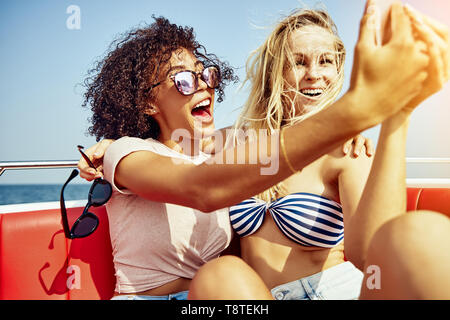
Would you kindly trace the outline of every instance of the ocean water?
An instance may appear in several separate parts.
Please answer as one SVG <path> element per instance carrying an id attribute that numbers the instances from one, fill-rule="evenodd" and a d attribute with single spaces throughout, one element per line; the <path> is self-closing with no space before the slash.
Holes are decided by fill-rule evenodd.
<path id="1" fill-rule="evenodd" d="M 14 185 L 0 185 L 0 205 L 27 203 L 60 201 L 60 194 L 62 185 L 38 184 L 28 185 L 16 184 Z M 87 200 L 89 189 L 92 184 L 68 184 L 65 189 L 64 196 L 65 200 Z"/>

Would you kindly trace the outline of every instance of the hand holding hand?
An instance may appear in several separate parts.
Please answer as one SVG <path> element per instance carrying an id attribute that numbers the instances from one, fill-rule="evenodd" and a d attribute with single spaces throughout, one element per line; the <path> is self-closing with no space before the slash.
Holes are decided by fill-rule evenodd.
<path id="1" fill-rule="evenodd" d="M 418 42 L 423 42 L 425 47 L 423 51 L 429 55 L 430 61 L 427 70 L 428 76 L 421 91 L 403 110 L 411 113 L 419 104 L 432 95 L 441 90 L 445 83 L 449 80 L 450 70 L 450 52 L 449 31 L 448 27 L 420 13 L 407 4 L 405 9 L 413 24 L 413 29 Z"/>
<path id="2" fill-rule="evenodd" d="M 365 117 L 369 117 L 376 124 L 381 122 L 388 117 L 398 112 L 422 91 L 424 83 L 428 76 L 429 57 L 424 51 L 424 42 L 414 40 L 411 21 L 404 8 L 400 3 L 393 4 L 391 11 L 391 26 L 392 34 L 388 42 L 381 46 L 377 45 L 376 39 L 377 29 L 377 19 L 376 10 L 373 10 L 374 2 L 369 0 L 365 14 L 361 22 L 360 35 L 355 51 L 350 90 L 356 93 L 356 97 L 360 97 L 372 103 L 362 105 L 360 110 L 354 112 L 363 112 Z"/>

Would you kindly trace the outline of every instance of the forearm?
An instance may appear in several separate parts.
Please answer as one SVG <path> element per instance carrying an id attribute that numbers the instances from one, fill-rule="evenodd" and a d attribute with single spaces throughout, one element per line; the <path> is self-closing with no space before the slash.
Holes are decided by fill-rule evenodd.
<path id="1" fill-rule="evenodd" d="M 285 147 L 288 153 L 289 159 L 296 169 L 300 170 L 306 166 L 337 147 L 344 144 L 344 142 L 365 130 L 383 121 L 376 115 L 361 111 L 361 104 L 367 105 L 372 103 L 368 98 L 362 97 L 357 93 L 353 91 L 349 91 L 331 106 L 311 117 L 292 127 L 286 128 L 285 135 Z"/>
<path id="2" fill-rule="evenodd" d="M 388 119 L 382 124 L 376 154 L 373 162 L 372 167 L 356 211 L 346 226 L 346 252 L 350 260 L 361 269 L 364 265 L 365 259 L 370 242 L 376 231 L 386 222 L 402 214 L 406 211 L 406 166 L 405 162 L 407 133 L 409 121 L 409 115 L 400 113 Z"/>
<path id="3" fill-rule="evenodd" d="M 121 185 L 150 200 L 172 203 L 196 208 L 206 212 L 232 205 L 262 192 L 293 174 L 286 161 L 280 145 L 278 135 L 268 136 L 257 131 L 255 140 L 216 153 L 206 162 L 197 166 L 190 164 L 174 164 L 170 159 L 152 158 L 148 155 L 131 155 L 121 161 L 119 173 L 124 175 L 120 178 Z M 299 170 L 343 143 L 361 131 L 375 124 L 371 118 L 359 113 L 358 108 L 360 101 L 354 93 L 348 93 L 327 109 L 293 126 L 283 129 L 286 154 L 293 166 Z"/>
<path id="4" fill-rule="evenodd" d="M 358 108 L 360 101 L 354 93 L 348 93 L 330 107 L 296 125 L 284 129 L 284 146 L 289 160 L 295 169 L 300 170 L 306 166 L 343 143 L 353 136 L 375 124 L 375 120 L 358 113 Z M 276 148 L 277 154 L 272 154 L 268 157 L 277 162 L 278 171 L 265 175 L 261 173 L 261 168 L 266 166 L 259 165 L 242 167 L 238 165 L 233 166 L 229 165 L 223 170 L 209 170 L 204 167 L 205 172 L 210 171 L 201 176 L 208 177 L 198 184 L 217 190 L 218 197 L 212 202 L 217 202 L 219 206 L 230 205 L 266 190 L 275 184 L 287 178 L 293 173 L 287 164 L 280 146 Z M 223 153 L 216 154 L 213 161 L 225 163 L 230 159 Z M 239 147 L 245 149 L 247 154 L 246 163 L 248 163 L 249 150 L 257 150 L 254 144 L 249 143 Z M 273 142 L 278 142 L 278 138 L 276 138 Z M 259 138 L 256 143 L 261 144 Z"/>

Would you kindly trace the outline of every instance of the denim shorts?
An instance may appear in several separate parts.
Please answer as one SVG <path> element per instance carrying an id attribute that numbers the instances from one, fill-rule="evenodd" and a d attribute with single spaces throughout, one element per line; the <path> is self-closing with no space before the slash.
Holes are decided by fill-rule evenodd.
<path id="1" fill-rule="evenodd" d="M 189 291 L 183 291 L 181 292 L 167 295 L 163 296 L 155 296 L 135 295 L 119 295 L 112 298 L 111 300 L 187 300 L 188 292 Z"/>
<path id="2" fill-rule="evenodd" d="M 364 274 L 351 263 L 348 261 L 318 273 L 301 279 L 277 286 L 271 290 L 272 296 L 277 300 L 355 300 L 359 298 L 361 288 L 363 280 Z"/>

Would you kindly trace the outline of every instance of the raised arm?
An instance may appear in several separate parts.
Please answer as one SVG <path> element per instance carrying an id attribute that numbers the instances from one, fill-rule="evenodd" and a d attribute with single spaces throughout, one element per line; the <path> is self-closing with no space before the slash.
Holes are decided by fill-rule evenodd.
<path id="1" fill-rule="evenodd" d="M 285 179 L 293 173 L 278 146 L 279 137 L 269 137 L 260 136 L 255 141 L 246 143 L 231 149 L 227 149 L 215 154 L 209 161 L 200 165 L 182 163 L 177 165 L 169 158 L 163 157 L 147 151 L 135 152 L 123 158 L 117 167 L 115 177 L 116 184 L 133 192 L 145 198 L 157 201 L 173 203 L 199 209 L 206 212 L 232 205 L 263 191 L 275 184 Z M 360 120 L 354 121 L 348 117 L 348 110 L 358 108 L 353 93 L 348 93 L 335 103 L 334 107 L 286 130 L 284 136 L 286 153 L 292 165 L 299 170 L 332 149 L 340 145 L 363 129 Z M 339 121 L 345 124 L 339 129 L 328 125 L 334 121 Z M 287 141 L 293 141 L 293 146 L 288 148 Z M 363 126 L 371 126 L 372 122 L 366 121 Z M 239 164 L 233 159 L 241 159 L 243 164 Z M 295 141 L 304 141 L 300 145 Z M 267 144 L 270 148 L 263 148 Z M 253 156 L 256 161 L 251 162 Z"/>
<path id="2" fill-rule="evenodd" d="M 339 187 L 344 214 L 346 258 L 363 271 L 368 248 L 371 240 L 376 231 L 386 222 L 406 212 L 406 184 L 405 153 L 409 115 L 401 112 L 382 123 L 376 152 L 373 163 L 367 159 L 355 161 L 349 161 L 339 177 Z"/>
<path id="3" fill-rule="evenodd" d="M 407 132 L 411 112 L 418 106 L 420 102 L 439 90 L 447 80 L 448 72 L 443 66 L 448 64 L 448 46 L 442 37 L 440 42 L 433 40 L 438 35 L 431 31 L 430 27 L 423 23 L 418 23 L 418 18 L 411 17 L 415 20 L 414 27 L 419 33 L 421 39 L 429 45 L 422 44 L 423 51 L 428 51 L 430 56 L 430 62 L 428 66 L 428 77 L 425 85 L 420 93 L 398 113 L 384 121 L 381 128 L 376 154 L 366 184 L 363 179 L 367 174 L 369 166 L 365 163 L 347 167 L 340 175 L 339 184 L 341 192 L 341 199 L 344 209 L 346 255 L 349 260 L 362 269 L 364 265 L 369 245 L 374 234 L 384 223 L 406 212 L 406 170 L 405 165 Z"/>

